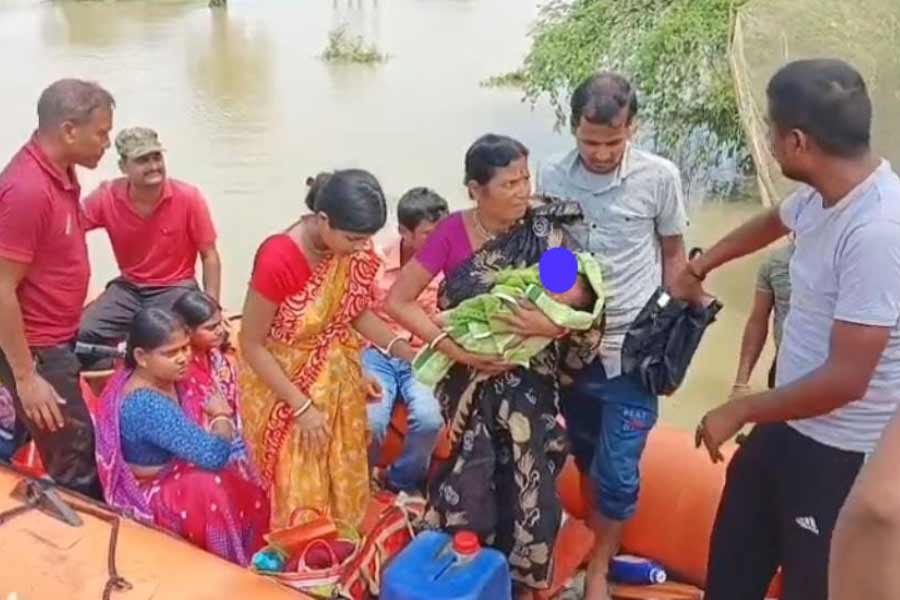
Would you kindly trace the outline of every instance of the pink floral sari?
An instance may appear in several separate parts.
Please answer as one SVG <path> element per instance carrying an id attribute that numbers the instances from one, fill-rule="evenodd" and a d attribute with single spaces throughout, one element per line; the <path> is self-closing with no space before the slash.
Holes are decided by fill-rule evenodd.
<path id="1" fill-rule="evenodd" d="M 203 428 L 208 427 L 208 417 L 204 409 L 204 403 L 214 392 L 224 396 L 233 411 L 236 428 L 236 435 L 233 442 L 229 464 L 234 464 L 246 478 L 256 482 L 260 481 L 255 468 L 248 457 L 239 410 L 239 392 L 235 363 L 230 355 L 219 350 L 212 350 L 206 355 L 195 353 L 186 377 L 179 385 L 179 395 L 182 407 L 189 418 Z"/>
<path id="2" fill-rule="evenodd" d="M 155 477 L 137 477 L 125 460 L 122 450 L 120 427 L 121 408 L 126 396 L 124 389 L 131 375 L 131 370 L 122 370 L 113 377 L 105 389 L 95 423 L 98 470 L 107 503 L 132 518 L 163 528 L 212 553 L 243 566 L 248 565 L 254 552 L 264 545 L 263 535 L 269 531 L 270 505 L 266 493 L 255 481 L 245 476 L 238 461 L 232 460 L 218 472 L 207 471 L 181 460 L 173 460 Z"/>

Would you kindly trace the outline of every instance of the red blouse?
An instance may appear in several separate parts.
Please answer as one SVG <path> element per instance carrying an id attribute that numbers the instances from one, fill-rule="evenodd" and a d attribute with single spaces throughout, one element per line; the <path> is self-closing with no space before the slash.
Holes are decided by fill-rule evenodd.
<path id="1" fill-rule="evenodd" d="M 264 241 L 257 252 L 254 264 L 250 287 L 266 299 L 276 304 L 280 304 L 286 299 L 300 292 L 311 277 L 312 271 L 303 252 L 288 234 L 276 234 Z"/>

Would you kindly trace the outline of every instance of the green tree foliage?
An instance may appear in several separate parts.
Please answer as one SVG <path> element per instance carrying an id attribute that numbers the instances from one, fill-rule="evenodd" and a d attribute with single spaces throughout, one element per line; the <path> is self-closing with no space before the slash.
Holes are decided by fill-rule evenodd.
<path id="1" fill-rule="evenodd" d="M 684 166 L 706 168 L 716 165 L 726 158 L 744 158 L 747 153 L 728 60 L 734 10 L 746 0 L 552 0 L 544 7 L 532 32 L 533 44 L 523 68 L 525 96 L 533 102 L 546 95 L 555 108 L 561 125 L 566 122 L 568 95 L 581 81 L 599 69 L 612 69 L 629 76 L 640 92 L 642 123 L 657 148 Z"/>

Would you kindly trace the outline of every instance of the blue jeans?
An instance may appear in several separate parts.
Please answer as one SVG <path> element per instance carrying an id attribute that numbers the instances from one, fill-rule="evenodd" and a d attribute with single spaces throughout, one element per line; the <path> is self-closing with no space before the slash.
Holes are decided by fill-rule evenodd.
<path id="1" fill-rule="evenodd" d="M 370 450 L 370 462 L 376 463 L 390 423 L 395 402 L 399 400 L 406 405 L 409 413 L 408 428 L 403 452 L 386 474 L 388 486 L 399 491 L 417 491 L 425 481 L 431 458 L 443 426 L 443 421 L 438 403 L 431 391 L 415 380 L 410 363 L 399 359 L 388 357 L 377 349 L 369 348 L 363 352 L 362 361 L 363 367 L 367 373 L 377 378 L 382 386 L 383 394 L 380 402 L 368 404 L 368 417 L 372 435 Z"/>
<path id="2" fill-rule="evenodd" d="M 607 379 L 601 361 L 597 360 L 576 377 L 574 385 L 561 389 L 561 407 L 575 460 L 581 472 L 589 476 L 600 512 L 607 518 L 617 521 L 626 521 L 635 513 L 640 485 L 639 465 L 649 432 L 655 424 L 658 416 L 658 399 L 646 391 L 637 379 L 625 376 Z"/>

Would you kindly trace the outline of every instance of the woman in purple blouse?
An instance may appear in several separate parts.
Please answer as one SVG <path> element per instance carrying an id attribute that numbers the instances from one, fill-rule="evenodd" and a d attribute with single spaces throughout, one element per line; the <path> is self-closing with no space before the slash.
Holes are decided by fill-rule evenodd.
<path id="1" fill-rule="evenodd" d="M 559 351 L 555 343 L 533 360 L 530 369 L 504 364 L 499 358 L 468 353 L 447 337 L 416 302 L 417 297 L 437 274 L 444 274 L 439 303 L 444 311 L 468 298 L 491 290 L 497 270 L 535 264 L 544 250 L 563 241 L 560 225 L 581 215 L 577 208 L 562 202 L 533 209 L 527 149 L 518 140 L 491 134 L 478 138 L 465 156 L 465 183 L 474 207 L 451 214 L 440 223 L 417 256 L 406 264 L 388 296 L 387 311 L 408 330 L 452 358 L 456 364 L 434 391 L 449 427 L 452 455 L 429 484 L 427 524 L 449 530 L 469 529 L 507 554 L 519 598 L 530 598 L 536 590 L 550 586 L 552 552 L 562 513 L 554 484 L 566 455 L 565 437 L 557 418 Z M 507 323 L 512 331 L 525 336 L 559 337 L 565 334 L 534 306 L 516 306 Z"/>

